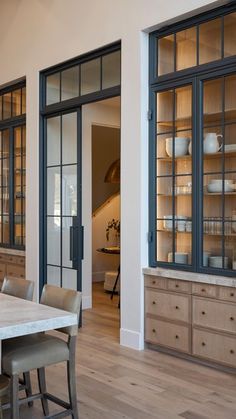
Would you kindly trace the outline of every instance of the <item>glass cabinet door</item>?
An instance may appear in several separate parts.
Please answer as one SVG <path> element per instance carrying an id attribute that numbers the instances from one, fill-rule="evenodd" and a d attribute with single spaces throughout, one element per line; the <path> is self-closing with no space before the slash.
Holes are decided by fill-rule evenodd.
<path id="1" fill-rule="evenodd" d="M 214 79 L 203 81 L 202 85 L 203 93 L 203 125 L 202 129 L 203 171 L 202 176 L 203 198 L 203 244 L 201 258 L 201 266 L 213 269 L 236 269 L 236 156 L 236 75 L 229 75 Z"/>
<path id="2" fill-rule="evenodd" d="M 191 84 L 156 93 L 156 208 L 156 254 L 158 262 L 168 262 L 171 264 L 192 265 L 192 137 L 192 86 Z"/>
<path id="3" fill-rule="evenodd" d="M 13 155 L 14 167 L 14 234 L 14 244 L 18 246 L 25 246 L 25 203 L 26 171 L 26 130 L 25 126 L 22 126 L 14 128 L 14 137 L 13 145 L 14 151 Z"/>

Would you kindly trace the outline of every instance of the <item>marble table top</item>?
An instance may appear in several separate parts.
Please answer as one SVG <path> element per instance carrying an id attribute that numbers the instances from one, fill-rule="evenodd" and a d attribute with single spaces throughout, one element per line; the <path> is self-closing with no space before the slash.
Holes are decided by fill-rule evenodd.
<path id="1" fill-rule="evenodd" d="M 73 313 L 68 312 L 33 302 L 28 301 L 4 294 L 0 293 L 0 340 L 26 335 L 39 332 L 46 331 L 77 324 L 77 315 Z"/>

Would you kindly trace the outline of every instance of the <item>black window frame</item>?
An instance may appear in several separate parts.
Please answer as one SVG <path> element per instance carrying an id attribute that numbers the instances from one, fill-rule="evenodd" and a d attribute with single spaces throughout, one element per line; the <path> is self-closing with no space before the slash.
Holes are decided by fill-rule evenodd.
<path id="1" fill-rule="evenodd" d="M 203 241 L 203 182 L 202 157 L 203 153 L 201 140 L 198 144 L 196 140 L 201 133 L 203 124 L 201 111 L 203 98 L 202 91 L 202 83 L 208 79 L 214 79 L 225 75 L 236 74 L 236 55 L 224 58 L 204 64 L 200 64 L 197 62 L 196 66 L 158 76 L 157 71 L 157 61 L 158 57 L 157 44 L 157 39 L 176 33 L 182 30 L 197 26 L 208 21 L 221 17 L 223 22 L 223 17 L 231 13 L 236 12 L 236 2 L 219 7 L 214 10 L 202 13 L 194 17 L 176 23 L 153 32 L 149 36 L 149 232 L 148 236 L 149 246 L 149 266 L 216 275 L 235 276 L 235 271 L 231 269 L 203 267 L 202 263 Z M 192 99 L 193 103 L 192 114 L 193 153 L 192 154 L 192 221 L 192 265 L 186 265 L 157 261 L 156 212 L 156 128 L 156 96 L 157 92 L 188 84 L 192 82 L 193 90 Z M 197 168 L 200 168 L 201 176 L 197 176 Z M 197 57 L 199 52 L 197 47 Z M 220 29 L 223 30 L 223 24 Z"/>
<path id="2" fill-rule="evenodd" d="M 0 96 L 1 96 L 7 93 L 11 93 L 11 117 L 6 119 L 2 119 L 3 115 L 3 105 L 1 111 L 2 113 L 0 123 L 0 131 L 9 130 L 9 243 L 4 243 L 0 241 L 0 247 L 3 248 L 21 250 L 25 250 L 25 244 L 15 244 L 14 235 L 15 217 L 14 213 L 15 208 L 14 203 L 14 129 L 20 127 L 26 129 L 26 113 L 22 113 L 22 90 L 26 88 L 26 80 L 27 79 L 23 78 L 13 83 L 9 83 L 0 88 Z M 12 116 L 12 92 L 21 88 L 21 114 L 17 116 Z M 23 238 L 22 230 L 25 225 L 25 212 L 24 215 L 21 215 L 21 234 Z M 2 231 L 1 233 L 1 239 L 2 241 Z M 21 203 L 21 209 L 23 204 Z M 21 158 L 22 161 L 22 155 Z"/>

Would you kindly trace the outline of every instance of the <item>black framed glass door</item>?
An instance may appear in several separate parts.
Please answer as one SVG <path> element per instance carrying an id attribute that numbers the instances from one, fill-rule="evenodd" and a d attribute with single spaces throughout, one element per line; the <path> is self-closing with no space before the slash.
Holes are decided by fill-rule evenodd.
<path id="1" fill-rule="evenodd" d="M 81 121 L 81 112 L 79 108 L 69 112 L 61 112 L 49 116 L 44 119 L 44 131 L 45 137 L 44 160 L 45 164 L 44 213 L 45 244 L 44 248 L 45 274 L 44 282 L 61 287 L 77 290 L 81 290 L 81 261 L 83 257 L 83 230 L 81 224 L 81 139 L 80 131 Z"/>

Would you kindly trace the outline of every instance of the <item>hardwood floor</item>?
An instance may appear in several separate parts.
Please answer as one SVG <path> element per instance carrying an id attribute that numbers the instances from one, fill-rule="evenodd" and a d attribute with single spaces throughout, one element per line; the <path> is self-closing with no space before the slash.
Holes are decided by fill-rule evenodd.
<path id="1" fill-rule="evenodd" d="M 84 325 L 78 336 L 77 361 L 77 384 L 80 419 L 207 419 L 236 419 L 236 376 L 220 372 L 213 369 L 198 365 L 147 349 L 141 352 L 131 350 L 120 346 L 118 341 L 119 333 L 119 312 L 117 308 L 118 297 L 111 301 L 109 295 L 104 293 L 99 283 L 94 285 L 94 308 L 83 313 Z M 65 369 L 63 365 L 48 368 L 47 379 L 49 391 L 54 392 L 59 396 L 66 398 L 65 375 Z M 39 419 L 43 417 L 41 410 L 40 402 L 35 402 L 33 408 L 21 407 L 21 419 Z M 9 414 L 5 414 L 4 418 L 9 418 Z"/>

